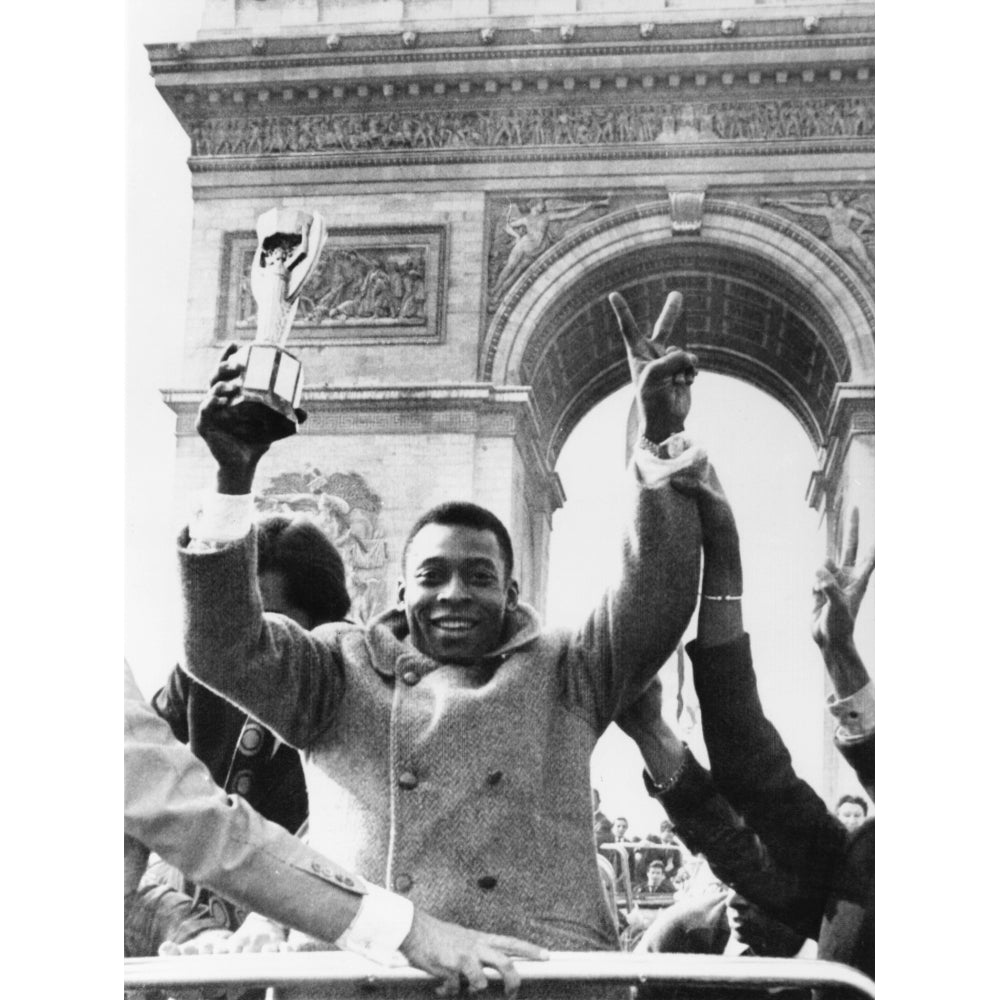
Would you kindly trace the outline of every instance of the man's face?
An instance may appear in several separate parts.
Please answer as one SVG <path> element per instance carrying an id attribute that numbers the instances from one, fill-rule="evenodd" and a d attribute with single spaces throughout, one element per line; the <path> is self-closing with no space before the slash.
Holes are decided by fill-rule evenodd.
<path id="1" fill-rule="evenodd" d="M 648 885 L 652 891 L 661 887 L 665 880 L 665 873 L 662 865 L 651 864 L 647 870 Z"/>
<path id="2" fill-rule="evenodd" d="M 407 553 L 403 581 L 399 584 L 398 599 L 403 603 L 412 642 L 423 653 L 439 661 L 466 665 L 474 663 L 499 645 L 507 613 L 517 605 L 518 584 L 507 578 L 498 539 L 492 531 L 457 525 L 432 524 L 424 526 L 413 538 Z"/>
<path id="3" fill-rule="evenodd" d="M 286 578 L 281 572 L 273 570 L 266 570 L 258 574 L 258 579 L 264 610 L 268 612 L 280 613 L 292 619 L 304 628 L 311 629 L 314 624 L 309 614 L 302 608 L 294 604 L 288 594 L 288 588 Z"/>
<path id="4" fill-rule="evenodd" d="M 864 811 L 860 805 L 852 802 L 843 802 L 837 810 L 837 817 L 841 822 L 849 831 L 853 831 L 863 824 L 866 818 Z"/>
<path id="5" fill-rule="evenodd" d="M 628 828 L 628 824 L 626 820 L 619 818 L 615 820 L 612 828 L 614 836 L 617 838 L 623 837 Z"/>

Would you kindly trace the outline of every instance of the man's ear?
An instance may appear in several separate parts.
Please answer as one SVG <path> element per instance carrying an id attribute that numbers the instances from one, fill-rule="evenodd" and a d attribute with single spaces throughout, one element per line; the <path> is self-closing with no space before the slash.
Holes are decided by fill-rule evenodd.
<path id="1" fill-rule="evenodd" d="M 512 611 L 517 606 L 519 598 L 519 586 L 516 580 L 512 578 L 507 585 L 506 602 L 507 610 Z"/>
<path id="2" fill-rule="evenodd" d="M 403 605 L 405 602 L 405 582 L 403 578 L 397 578 L 397 590 L 396 597 L 398 605 Z"/>

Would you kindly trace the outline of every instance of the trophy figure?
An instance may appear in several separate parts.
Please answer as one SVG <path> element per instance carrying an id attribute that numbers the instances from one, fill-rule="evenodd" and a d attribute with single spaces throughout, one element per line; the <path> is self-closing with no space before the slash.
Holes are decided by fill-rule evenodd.
<path id="1" fill-rule="evenodd" d="M 234 428 L 244 426 L 252 439 L 259 439 L 258 431 L 265 428 L 268 438 L 275 440 L 296 433 L 304 415 L 299 408 L 303 387 L 302 366 L 296 357 L 284 348 L 296 313 L 301 289 L 315 269 L 326 237 L 326 226 L 321 216 L 293 209 L 274 208 L 261 215 L 257 223 L 258 244 L 251 271 L 251 290 L 257 305 L 257 330 L 254 342 L 239 349 L 232 359 L 245 365 L 242 393 L 231 411 Z"/>

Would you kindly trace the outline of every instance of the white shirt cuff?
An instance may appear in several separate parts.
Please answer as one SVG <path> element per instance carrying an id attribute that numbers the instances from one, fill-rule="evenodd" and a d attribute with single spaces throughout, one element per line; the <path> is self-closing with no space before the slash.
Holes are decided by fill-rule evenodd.
<path id="1" fill-rule="evenodd" d="M 189 548 L 194 551 L 205 551 L 217 548 L 243 538 L 250 532 L 253 520 L 253 502 L 251 494 L 237 495 L 211 493 L 206 495 L 201 506 L 196 512 L 189 527 L 190 543 Z"/>
<path id="2" fill-rule="evenodd" d="M 666 484 L 673 475 L 684 472 L 697 478 L 703 478 L 707 470 L 707 454 L 704 449 L 696 444 L 686 435 L 677 433 L 666 440 L 669 458 L 659 458 L 637 444 L 633 452 L 635 465 L 641 480 L 649 487 L 657 488 Z"/>
<path id="3" fill-rule="evenodd" d="M 408 965 L 407 961 L 398 949 L 411 930 L 414 914 L 414 904 L 403 897 L 367 882 L 367 892 L 362 897 L 359 909 L 350 926 L 335 942 L 339 948 L 359 954 L 382 965 L 391 966 Z"/>
<path id="4" fill-rule="evenodd" d="M 870 682 L 850 696 L 839 700 L 833 695 L 829 696 L 827 702 L 830 711 L 839 724 L 835 736 L 839 741 L 847 743 L 858 741 L 867 737 L 874 732 L 875 726 L 874 711 L 875 707 L 874 684 Z"/>

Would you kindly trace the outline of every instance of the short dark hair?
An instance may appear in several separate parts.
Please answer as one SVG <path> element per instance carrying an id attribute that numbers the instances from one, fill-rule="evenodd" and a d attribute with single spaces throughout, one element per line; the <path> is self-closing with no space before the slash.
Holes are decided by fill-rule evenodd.
<path id="1" fill-rule="evenodd" d="M 866 817 L 868 814 L 868 807 L 867 803 L 862 797 L 849 794 L 843 794 L 837 802 L 834 811 L 838 812 L 842 804 L 849 803 L 858 805 L 862 810 Z"/>
<path id="2" fill-rule="evenodd" d="M 497 540 L 503 559 L 506 578 L 511 578 L 513 571 L 513 549 L 510 535 L 500 519 L 490 511 L 474 503 L 462 501 L 450 501 L 436 506 L 424 513 L 412 527 L 403 546 L 402 559 L 402 567 L 405 574 L 406 560 L 411 543 L 419 531 L 429 524 L 437 524 L 449 526 L 460 526 L 492 532 Z"/>
<path id="3" fill-rule="evenodd" d="M 619 816 L 615 818 L 614 822 L 622 821 L 623 822 L 624 822 L 627 826 L 629 822 L 627 818 L 623 816 Z"/>
<path id="4" fill-rule="evenodd" d="M 313 626 L 343 619 L 350 608 L 351 600 L 347 590 L 343 560 L 330 539 L 314 522 L 304 517 L 291 518 L 281 515 L 270 515 L 258 520 L 258 573 L 272 571 L 281 573 L 286 582 L 289 600 L 308 614 Z"/>
<path id="5" fill-rule="evenodd" d="M 655 866 L 661 868 L 665 868 L 665 864 L 663 860 L 658 858 L 654 858 L 649 861 L 647 867 L 647 871 Z"/>

